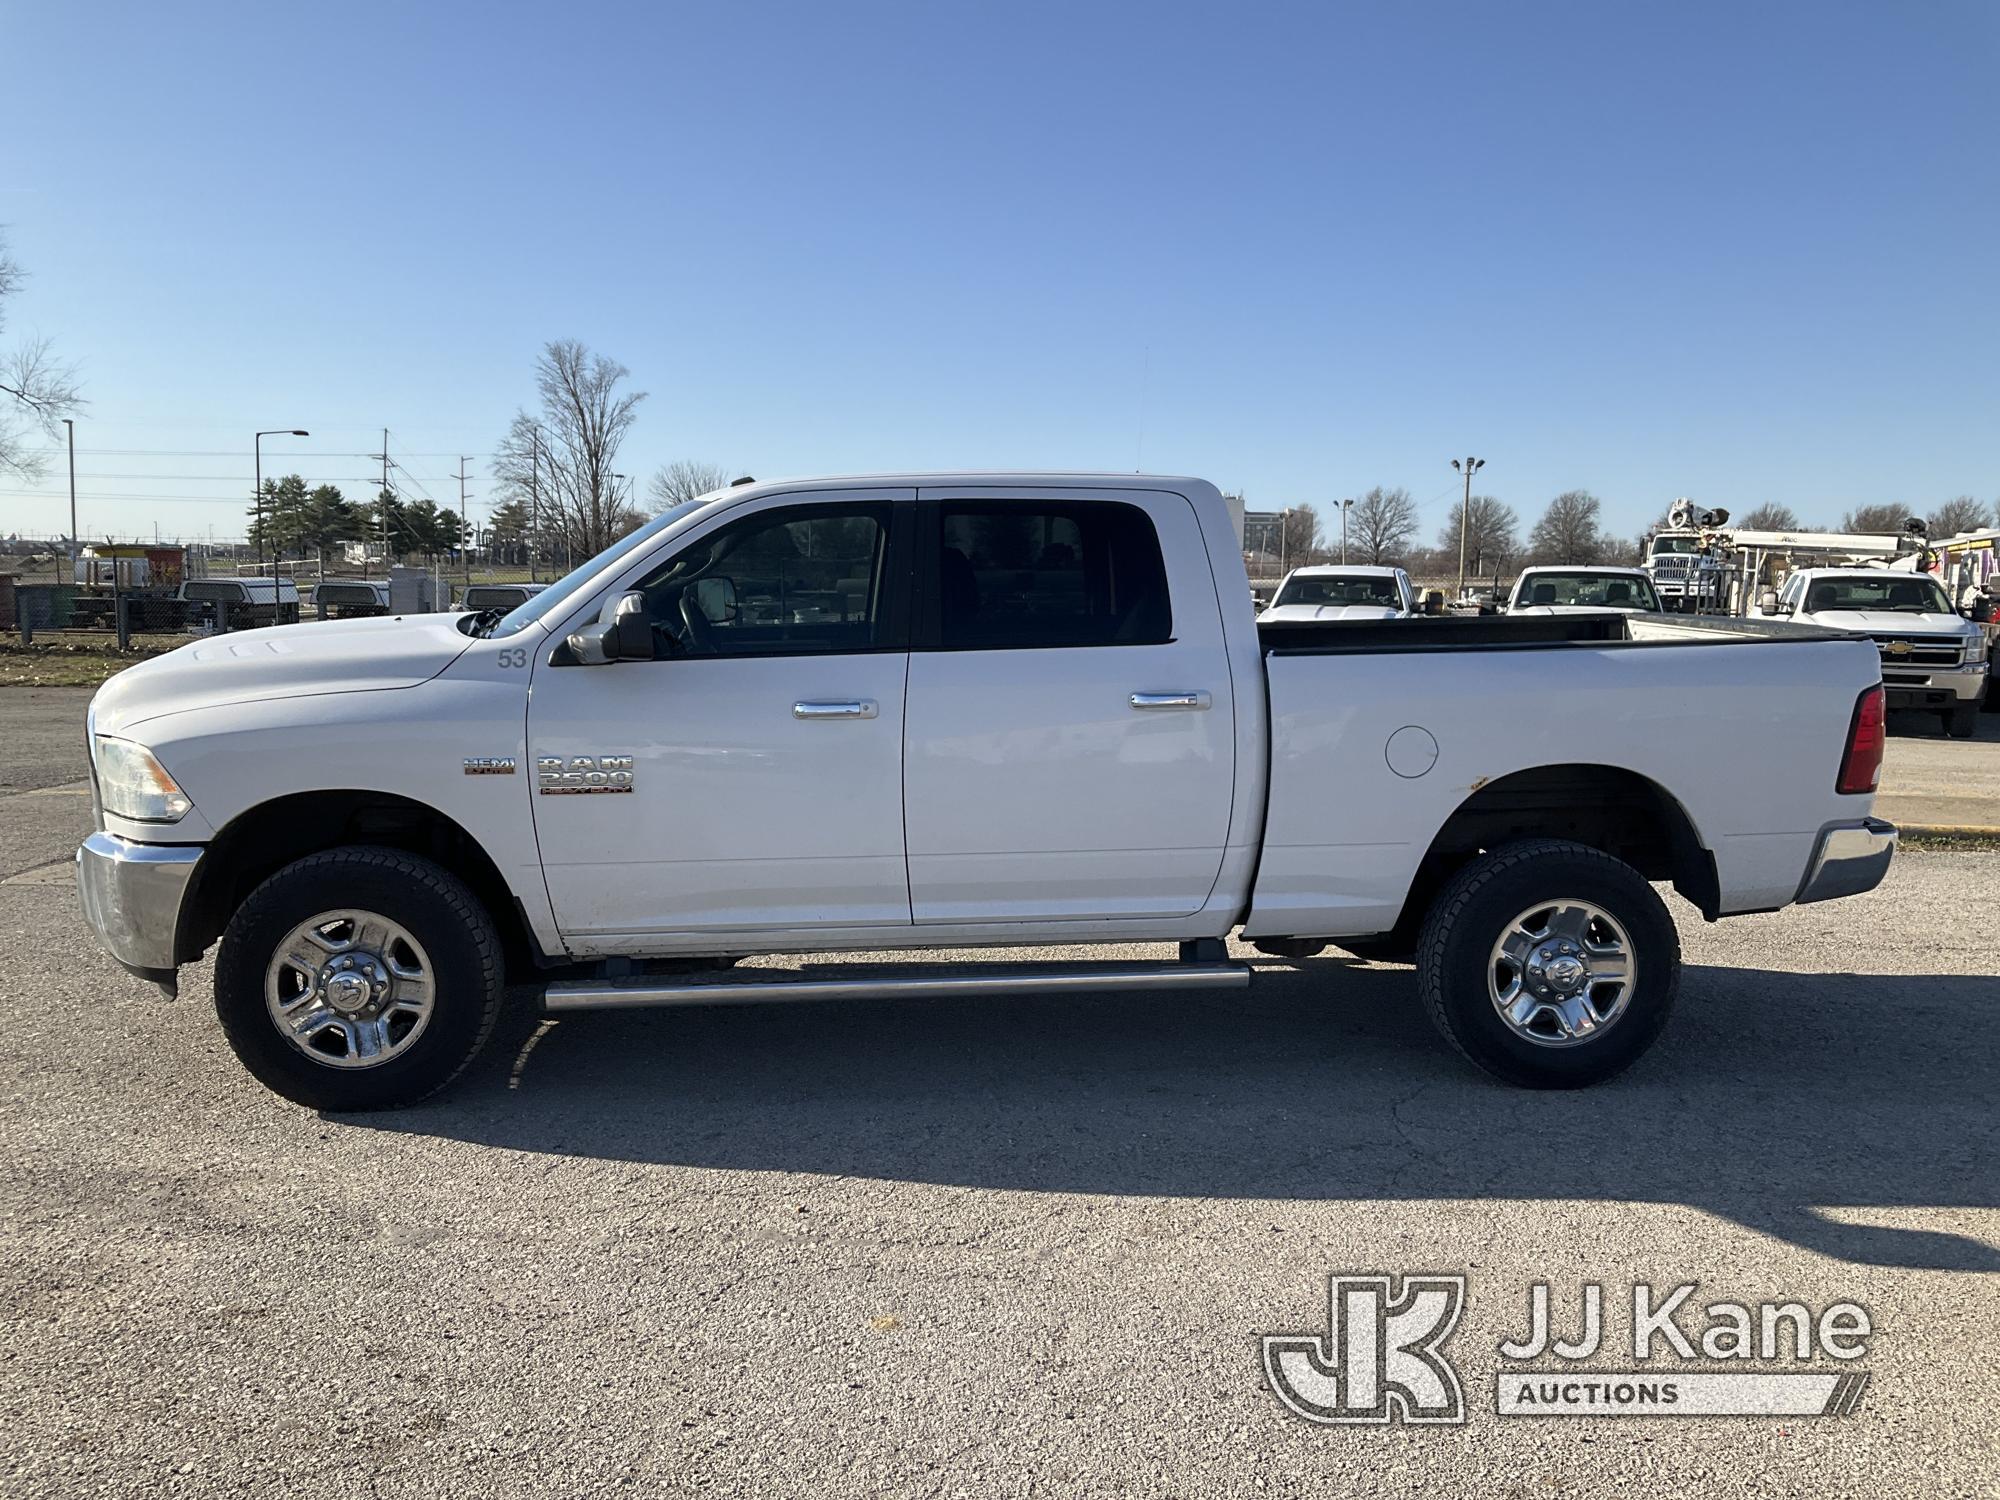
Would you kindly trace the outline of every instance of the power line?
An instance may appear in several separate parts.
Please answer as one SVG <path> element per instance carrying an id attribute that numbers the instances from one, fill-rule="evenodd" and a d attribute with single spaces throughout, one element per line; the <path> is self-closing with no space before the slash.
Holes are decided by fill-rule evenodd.
<path id="1" fill-rule="evenodd" d="M 78 447 L 77 453 L 94 456 L 147 457 L 213 457 L 236 458 L 248 456 L 239 450 L 152 450 Z M 370 452 L 338 450 L 309 450 L 287 449 L 289 456 L 375 458 L 380 456 Z M 439 458 L 455 460 L 463 456 L 455 451 L 412 452 L 407 456 L 421 458 Z M 41 458 L 51 459 L 65 452 L 63 448 L 51 447 L 38 453 Z M 475 459 L 483 459 L 491 455 L 471 455 Z"/>

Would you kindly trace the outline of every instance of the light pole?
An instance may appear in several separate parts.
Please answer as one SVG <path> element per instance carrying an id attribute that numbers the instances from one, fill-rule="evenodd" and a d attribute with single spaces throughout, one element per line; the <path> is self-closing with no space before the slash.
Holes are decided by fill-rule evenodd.
<path id="1" fill-rule="evenodd" d="M 261 479 L 261 437 L 268 435 L 287 435 L 305 437 L 311 435 L 305 429 L 275 429 L 256 432 L 253 447 L 255 470 L 254 507 L 259 546 L 259 567 L 260 575 L 264 564 L 265 544 L 265 530 L 263 525 Z M 274 584 L 274 608 L 276 597 Z"/>
<path id="2" fill-rule="evenodd" d="M 1451 461 L 1453 469 L 1462 471 L 1464 479 L 1464 497 L 1462 503 L 1459 547 L 1458 590 L 1459 596 L 1463 597 L 1466 581 L 1466 552 L 1469 516 L 1470 485 L 1473 474 L 1484 466 L 1485 460 L 1468 456 L 1462 463 L 1457 458 Z"/>
<path id="3" fill-rule="evenodd" d="M 1343 566 L 1348 562 L 1347 539 L 1348 513 L 1356 503 L 1353 498 L 1347 498 L 1340 501 L 1341 521 L 1341 562 Z"/>
<path id="4" fill-rule="evenodd" d="M 74 434 L 73 419 L 63 419 L 67 432 L 70 515 L 68 552 L 71 565 L 70 583 L 74 586 L 77 581 L 78 542 L 77 529 Z"/>

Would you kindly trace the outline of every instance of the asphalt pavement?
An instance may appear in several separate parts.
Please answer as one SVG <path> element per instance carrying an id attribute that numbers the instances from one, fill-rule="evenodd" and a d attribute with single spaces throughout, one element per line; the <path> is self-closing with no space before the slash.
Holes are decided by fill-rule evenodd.
<path id="1" fill-rule="evenodd" d="M 1890 714 L 1879 815 L 1914 829 L 1958 830 L 2000 837 L 2000 713 L 1981 713 L 1972 740 L 1952 740 L 1943 734 L 1940 720 L 1933 714 L 1905 711 Z"/>
<path id="2" fill-rule="evenodd" d="M 2000 1075 L 2000 854 L 1905 852 L 1877 893 L 1708 927 L 1676 901 L 1689 966 L 1666 1038 L 1623 1080 L 1575 1095 L 1514 1092 L 1475 1074 L 1431 1034 L 1405 967 L 1264 959 L 1249 995 L 864 1003 L 581 1016 L 546 1023 L 518 1004 L 482 1062 L 443 1099 L 397 1115 L 323 1117 L 267 1095 L 237 1066 L 214 1025 L 205 963 L 170 1005 L 91 950 L 60 858 L 87 822 L 75 702 L 0 694 L 0 1207 L 0 1492 L 10 1496 L 1031 1495 L 1991 1495 L 2000 1457 L 1991 1416 L 2000 1249 L 1994 1082 Z M 1618 1299 L 1633 1280 L 1701 1283 L 1698 1299 L 1861 1301 L 1874 1321 L 1866 1399 L 1848 1418 L 1506 1419 L 1493 1415 L 1496 1343 L 1522 1331 L 1532 1281 L 1571 1304 L 1586 1280 Z M 1465 1427 L 1321 1427 L 1287 1414 L 1261 1381 L 1257 1334 L 1324 1330 L 1328 1273 L 1466 1272 L 1471 1298 L 1451 1346 L 1472 1405 Z"/>

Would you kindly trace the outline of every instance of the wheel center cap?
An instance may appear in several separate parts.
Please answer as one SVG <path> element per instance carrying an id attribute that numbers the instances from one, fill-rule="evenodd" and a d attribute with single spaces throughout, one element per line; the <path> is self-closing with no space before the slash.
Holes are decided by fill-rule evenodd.
<path id="1" fill-rule="evenodd" d="M 348 954 L 336 959 L 320 973 L 320 989 L 328 1004 L 343 1014 L 351 1014 L 365 1009 L 387 993 L 388 977 L 385 968 L 373 956 Z"/>
<path id="2" fill-rule="evenodd" d="M 1588 973 L 1587 967 L 1581 959 L 1573 956 L 1563 956 L 1548 962 L 1545 972 L 1548 983 L 1559 992 L 1566 994 L 1572 993 L 1581 987 Z"/>

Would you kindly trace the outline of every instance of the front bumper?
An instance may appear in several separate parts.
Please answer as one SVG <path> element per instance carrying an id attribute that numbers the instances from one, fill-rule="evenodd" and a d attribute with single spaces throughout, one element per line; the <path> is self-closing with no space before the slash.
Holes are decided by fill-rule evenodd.
<path id="1" fill-rule="evenodd" d="M 101 831 L 90 835 L 76 853 L 78 889 L 85 919 L 103 950 L 134 975 L 171 987 L 176 969 L 176 941 L 183 900 L 203 850 L 201 846 L 143 844 Z"/>
<path id="2" fill-rule="evenodd" d="M 1845 897 L 1874 889 L 1884 879 L 1898 842 L 1898 830 L 1893 824 L 1871 817 L 1856 822 L 1832 824 L 1823 828 L 1795 901 L 1802 904 Z"/>
<path id="3" fill-rule="evenodd" d="M 1948 707 L 1961 702 L 1979 702 L 1985 694 L 1990 664 L 1982 662 L 1970 667 L 1943 668 L 1928 672 L 1899 671 L 1885 664 L 1883 681 L 1888 707 L 1894 709 Z"/>

